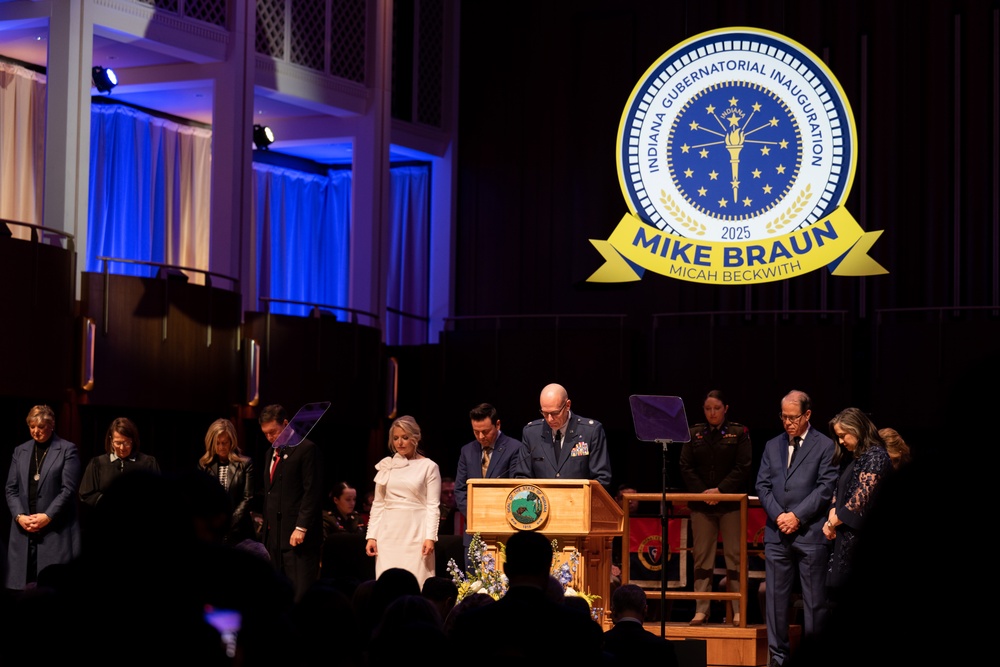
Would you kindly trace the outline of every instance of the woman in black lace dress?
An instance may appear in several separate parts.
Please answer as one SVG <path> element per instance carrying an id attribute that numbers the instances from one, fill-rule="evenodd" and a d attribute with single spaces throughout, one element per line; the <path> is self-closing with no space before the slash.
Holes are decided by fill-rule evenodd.
<path id="1" fill-rule="evenodd" d="M 885 445 L 874 424 L 861 410 L 852 407 L 842 411 L 830 421 L 831 434 L 843 449 L 838 449 L 837 456 L 842 456 L 845 450 L 850 459 L 842 469 L 823 531 L 827 538 L 835 541 L 827 581 L 831 601 L 836 602 L 836 592 L 843 586 L 850 574 L 853 556 L 858 540 L 862 539 L 864 520 L 876 499 L 878 489 L 882 481 L 892 470 L 892 464 Z"/>

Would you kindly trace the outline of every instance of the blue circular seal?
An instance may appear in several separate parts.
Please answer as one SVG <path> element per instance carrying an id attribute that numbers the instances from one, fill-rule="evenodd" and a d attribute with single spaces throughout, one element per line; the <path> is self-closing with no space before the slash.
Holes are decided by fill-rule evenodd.
<path id="1" fill-rule="evenodd" d="M 665 233 L 712 242 L 752 241 L 786 234 L 823 219 L 847 200 L 856 167 L 857 140 L 853 114 L 839 83 L 823 62 L 798 43 L 776 33 L 741 26 L 702 33 L 674 47 L 649 68 L 633 90 L 623 114 L 618 133 L 618 170 L 620 184 L 631 213 Z"/>

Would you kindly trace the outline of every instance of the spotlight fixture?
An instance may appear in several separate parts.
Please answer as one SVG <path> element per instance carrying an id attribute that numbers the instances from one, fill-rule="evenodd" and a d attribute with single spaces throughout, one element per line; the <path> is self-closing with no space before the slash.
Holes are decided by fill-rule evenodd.
<path id="1" fill-rule="evenodd" d="M 109 93 L 114 87 L 118 85 L 118 80 L 116 75 L 112 69 L 108 68 L 106 69 L 100 66 L 93 66 L 92 73 L 93 82 L 98 91 L 102 93 Z"/>
<path id="2" fill-rule="evenodd" d="M 275 139 L 274 135 L 271 129 L 267 126 L 256 124 L 253 127 L 253 141 L 257 149 L 267 150 L 269 145 L 273 143 Z"/>

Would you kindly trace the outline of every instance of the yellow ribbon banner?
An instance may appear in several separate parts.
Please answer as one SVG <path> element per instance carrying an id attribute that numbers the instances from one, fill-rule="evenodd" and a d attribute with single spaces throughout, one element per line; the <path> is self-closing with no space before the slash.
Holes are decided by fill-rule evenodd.
<path id="1" fill-rule="evenodd" d="M 763 283 L 783 280 L 828 266 L 839 276 L 861 276 L 887 274 L 887 270 L 866 254 L 883 231 L 865 232 L 846 209 L 839 207 L 825 218 L 807 227 L 767 239 L 739 242 L 703 241 L 664 233 L 629 213 L 623 217 L 607 241 L 590 239 L 607 262 L 588 278 L 588 282 L 612 283 L 641 280 L 642 268 L 669 277 L 705 284 L 736 285 Z"/>

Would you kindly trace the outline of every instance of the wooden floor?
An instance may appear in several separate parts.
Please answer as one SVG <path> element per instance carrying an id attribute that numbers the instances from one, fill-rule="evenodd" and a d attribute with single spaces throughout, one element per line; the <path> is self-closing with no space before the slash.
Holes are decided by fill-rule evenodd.
<path id="1" fill-rule="evenodd" d="M 697 639 L 706 640 L 706 660 L 708 667 L 754 667 L 767 665 L 768 653 L 766 625 L 762 624 L 749 625 L 742 628 L 720 623 L 710 623 L 699 626 L 692 626 L 687 623 L 667 622 L 664 627 L 666 638 L 672 640 Z M 793 650 L 797 646 L 802 627 L 794 624 L 790 629 L 790 637 Z M 660 622 L 644 624 L 645 629 L 658 635 L 662 632 Z"/>

